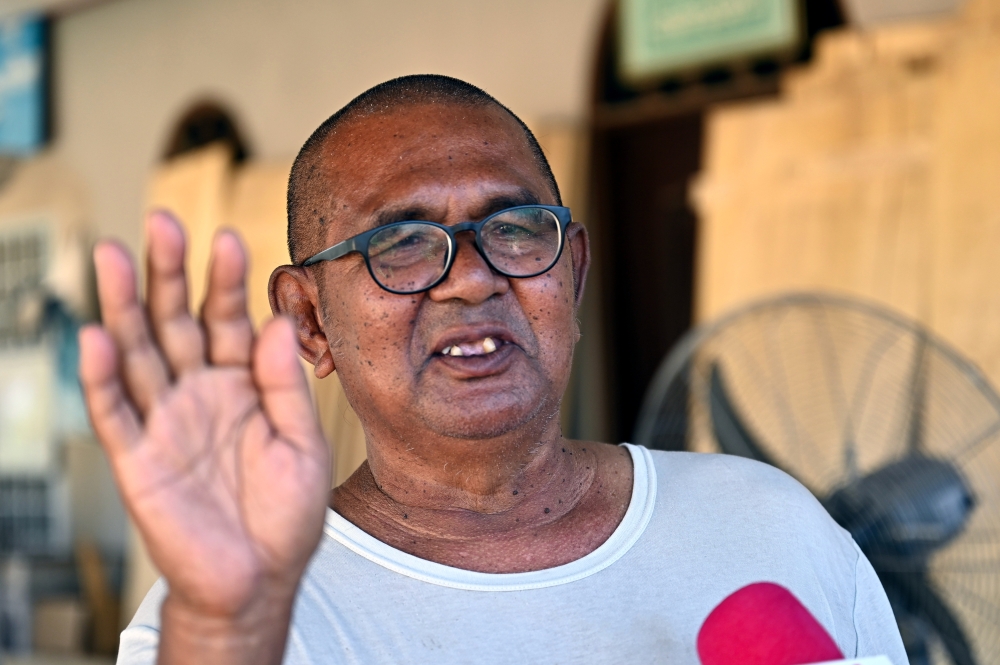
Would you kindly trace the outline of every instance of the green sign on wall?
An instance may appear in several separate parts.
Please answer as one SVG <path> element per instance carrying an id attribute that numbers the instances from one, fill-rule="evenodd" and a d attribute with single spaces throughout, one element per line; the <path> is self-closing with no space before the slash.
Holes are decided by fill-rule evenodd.
<path id="1" fill-rule="evenodd" d="M 797 0 L 620 0 L 619 8 L 620 46 L 620 61 L 623 77 L 635 81 L 654 79 L 668 74 L 765 54 L 776 54 L 795 48 L 800 38 Z"/>

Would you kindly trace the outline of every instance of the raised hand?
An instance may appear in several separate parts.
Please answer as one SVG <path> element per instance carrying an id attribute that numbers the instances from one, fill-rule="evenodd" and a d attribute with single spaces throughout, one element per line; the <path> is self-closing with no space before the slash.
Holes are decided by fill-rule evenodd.
<path id="1" fill-rule="evenodd" d="M 170 584 L 163 610 L 160 662 L 280 662 L 292 603 L 299 580 L 321 534 L 330 477 L 329 451 L 317 424 L 305 378 L 296 358 L 297 343 L 291 323 L 278 318 L 263 326 L 256 338 L 246 310 L 246 255 L 236 235 L 223 231 L 214 240 L 207 295 L 199 321 L 189 313 L 184 260 L 184 235 L 179 225 L 166 213 L 154 213 L 147 222 L 148 247 L 147 296 L 145 304 L 138 298 L 134 265 L 125 249 L 111 242 L 99 243 L 94 253 L 103 326 L 90 326 L 81 331 L 81 378 L 93 426 L 110 459 L 121 495 L 155 562 Z"/>

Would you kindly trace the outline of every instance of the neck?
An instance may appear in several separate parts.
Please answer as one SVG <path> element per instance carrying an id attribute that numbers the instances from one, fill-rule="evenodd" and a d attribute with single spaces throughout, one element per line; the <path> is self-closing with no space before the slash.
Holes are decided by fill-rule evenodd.
<path id="1" fill-rule="evenodd" d="M 465 440 L 429 435 L 414 441 L 374 439 L 368 445 L 368 471 L 377 489 L 389 500 L 400 505 L 428 510 L 467 511 L 483 515 L 501 514 L 551 485 L 552 477 L 576 476 L 576 457 L 562 452 L 565 441 L 554 418 L 543 426 L 527 432 L 510 433 L 493 439 Z"/>
<path id="2" fill-rule="evenodd" d="M 438 440 L 393 444 L 379 439 L 369 439 L 369 459 L 349 480 L 332 492 L 332 508 L 357 526 L 382 541 L 417 556 L 456 567 L 487 572 L 517 572 L 559 565 L 585 555 L 605 541 L 623 517 L 631 494 L 632 475 L 629 455 L 623 448 L 563 439 L 555 421 L 537 435 L 472 441 Z"/>

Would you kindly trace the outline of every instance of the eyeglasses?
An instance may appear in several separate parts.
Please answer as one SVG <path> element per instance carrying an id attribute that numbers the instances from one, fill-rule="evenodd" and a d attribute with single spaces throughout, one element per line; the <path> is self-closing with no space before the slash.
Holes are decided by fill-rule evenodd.
<path id="1" fill-rule="evenodd" d="M 449 226 L 427 221 L 401 221 L 372 229 L 332 246 L 305 260 L 301 265 L 308 266 L 324 261 L 335 260 L 355 251 L 363 255 L 372 278 L 382 288 L 395 294 L 414 294 L 431 289 L 446 278 L 454 262 L 457 248 L 456 234 L 468 231 L 475 232 L 476 249 L 493 270 L 506 277 L 525 278 L 537 276 L 551 269 L 559 258 L 564 245 L 566 228 L 572 220 L 570 210 L 563 206 L 525 205 L 504 209 L 476 222 L 464 222 Z"/>

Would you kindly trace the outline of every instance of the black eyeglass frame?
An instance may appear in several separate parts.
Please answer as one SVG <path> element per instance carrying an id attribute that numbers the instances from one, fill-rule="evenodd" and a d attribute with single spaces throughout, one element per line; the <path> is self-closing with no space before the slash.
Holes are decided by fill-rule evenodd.
<path id="1" fill-rule="evenodd" d="M 304 260 L 300 265 L 306 267 L 322 262 L 335 260 L 355 252 L 360 253 L 364 259 L 370 275 L 379 287 L 391 293 L 402 295 L 411 295 L 432 289 L 447 278 L 453 265 L 456 254 L 457 242 L 456 234 L 473 230 L 475 234 L 475 243 L 477 251 L 491 269 L 497 273 L 512 278 L 530 278 L 543 274 L 551 269 L 558 262 L 565 245 L 566 229 L 573 220 L 569 207 L 531 204 L 510 207 L 491 214 L 477 222 L 462 222 L 451 226 L 424 220 L 405 220 L 376 227 L 338 243 Z M 376 278 L 369 259 L 368 250 L 371 238 L 378 233 L 392 227 L 414 223 L 432 226 L 445 231 L 449 238 L 448 255 L 441 276 L 428 286 L 414 291 L 399 291 L 386 287 Z M 543 209 L 555 215 L 559 224 L 559 246 L 551 263 L 543 269 L 527 275 L 513 275 L 497 268 L 487 256 L 482 244 L 481 230 L 490 221 L 500 215 L 521 209 Z"/>

